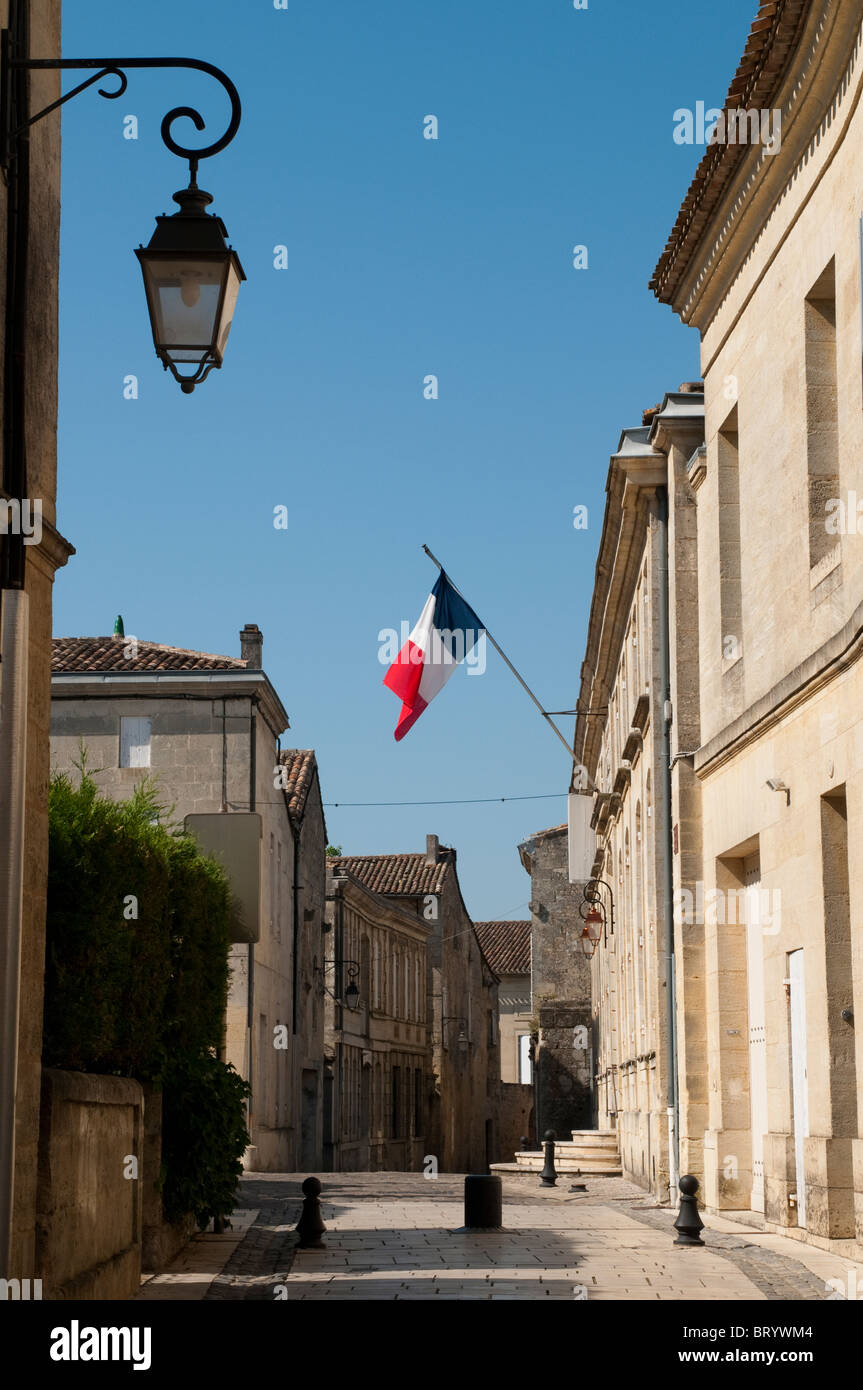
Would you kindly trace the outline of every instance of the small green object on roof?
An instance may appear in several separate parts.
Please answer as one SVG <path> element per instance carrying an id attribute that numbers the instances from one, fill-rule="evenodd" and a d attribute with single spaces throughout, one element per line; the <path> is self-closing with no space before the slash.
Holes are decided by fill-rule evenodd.
<path id="1" fill-rule="evenodd" d="M 113 635 L 123 637 L 125 636 L 123 619 L 122 615 L 118 615 L 114 624 Z"/>

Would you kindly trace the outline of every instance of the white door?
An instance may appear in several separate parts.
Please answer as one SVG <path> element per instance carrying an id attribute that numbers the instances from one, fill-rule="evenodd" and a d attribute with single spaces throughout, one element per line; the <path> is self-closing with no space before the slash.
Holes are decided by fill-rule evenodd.
<path id="1" fill-rule="evenodd" d="M 788 960 L 793 1114 L 797 1193 L 797 1208 L 798 1226 L 806 1227 L 806 1194 L 804 1156 L 804 1139 L 808 1134 L 808 1092 L 805 994 L 803 949 L 789 953 Z"/>
<path id="2" fill-rule="evenodd" d="M 530 1050 L 530 1036 L 526 1034 L 521 1034 L 518 1039 L 519 1053 L 519 1081 L 523 1084 L 531 1084 L 532 1080 L 532 1068 L 529 1054 Z"/>
<path id="3" fill-rule="evenodd" d="M 746 903 L 750 1105 L 752 1168 L 751 1209 L 764 1212 L 764 1137 L 768 1129 L 765 996 L 764 991 L 763 932 L 760 896 L 760 865 L 755 865 L 745 871 Z"/>

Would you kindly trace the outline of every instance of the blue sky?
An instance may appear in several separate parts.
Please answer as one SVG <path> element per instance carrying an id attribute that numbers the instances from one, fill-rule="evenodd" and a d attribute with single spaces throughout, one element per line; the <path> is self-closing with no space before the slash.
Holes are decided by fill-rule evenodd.
<path id="1" fill-rule="evenodd" d="M 149 0 L 145 6 L 92 0 L 64 7 L 66 57 L 187 55 L 214 61 L 234 79 L 245 105 L 241 130 L 229 149 L 202 164 L 198 180 L 213 196 L 246 271 L 224 367 L 188 398 L 154 356 L 135 247 L 150 240 L 156 214 L 175 210 L 170 195 L 185 183 L 185 167 L 161 145 L 158 125 L 169 106 L 198 104 L 214 131 L 227 116 L 227 100 L 203 74 L 131 72 L 127 93 L 115 103 L 85 92 L 63 112 L 59 526 L 79 551 L 55 581 L 56 634 L 109 634 L 117 612 L 138 638 L 238 656 L 240 627 L 256 621 L 264 632 L 264 664 L 292 719 L 285 745 L 317 749 L 325 803 L 426 801 L 553 794 L 551 799 L 483 805 L 326 808 L 329 837 L 348 854 L 423 849 L 428 831 L 457 848 L 461 888 L 474 918 L 526 917 L 530 890 L 515 847 L 529 833 L 563 821 L 569 770 L 565 752 L 493 651 L 483 676 L 460 670 L 400 745 L 392 739 L 399 703 L 382 685 L 378 632 L 416 619 L 437 573 L 420 548 L 427 542 L 548 709 L 571 708 L 575 701 L 602 516 L 607 465 L 621 429 L 699 369 L 697 339 L 646 288 L 701 152 L 672 141 L 675 108 L 721 105 L 757 8 L 756 0 L 680 9 L 669 0 L 591 0 L 585 12 L 562 0 L 290 0 L 287 12 L 264 0 Z M 588 246 L 589 269 L 572 269 L 574 245 Z M 573 530 L 574 506 L 588 506 L 588 530 Z M 123 139 L 124 116 L 137 115 L 139 139 Z M 438 117 L 438 141 L 423 139 L 425 116 Z M 275 506 L 288 506 L 288 531 L 273 528 Z M 274 246 L 288 246 L 288 270 L 274 269 Z M 123 399 L 126 375 L 138 376 L 138 400 Z M 439 399 L 423 398 L 428 374 L 439 377 Z"/>

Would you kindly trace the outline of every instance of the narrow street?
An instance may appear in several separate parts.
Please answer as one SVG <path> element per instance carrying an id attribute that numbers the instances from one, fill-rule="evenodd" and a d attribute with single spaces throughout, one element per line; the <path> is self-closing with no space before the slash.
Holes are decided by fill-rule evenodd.
<path id="1" fill-rule="evenodd" d="M 504 1181 L 504 1230 L 461 1234 L 463 1177 L 449 1174 L 429 1181 L 420 1173 L 325 1174 L 321 1213 L 327 1226 L 325 1250 L 297 1250 L 295 1227 L 300 1212 L 302 1175 L 250 1175 L 243 1180 L 236 1232 L 198 1237 L 171 1268 L 143 1286 L 138 1299 L 299 1300 L 586 1300 L 713 1301 L 826 1300 L 833 1291 L 827 1279 L 863 1285 L 863 1267 L 838 1256 L 722 1219 L 708 1218 L 704 1248 L 675 1247 L 672 1212 L 654 1207 L 641 1189 L 620 1178 L 589 1179 L 587 1194 L 572 1194 L 565 1178 L 553 1190 L 516 1178 Z"/>

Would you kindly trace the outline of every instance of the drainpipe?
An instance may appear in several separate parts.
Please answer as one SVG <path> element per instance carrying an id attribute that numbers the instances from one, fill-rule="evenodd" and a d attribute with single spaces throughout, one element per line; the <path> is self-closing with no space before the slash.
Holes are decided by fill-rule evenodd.
<path id="1" fill-rule="evenodd" d="M 657 489 L 657 515 L 659 534 L 659 554 L 660 696 L 662 704 L 661 733 L 661 760 L 663 779 L 660 807 L 665 929 L 667 1066 L 667 1102 L 669 1165 L 669 1198 L 671 1205 L 676 1205 L 678 1197 L 679 1151 L 679 1108 L 674 915 L 671 750 L 671 725 L 673 717 L 671 702 L 670 668 L 668 489 L 662 486 Z"/>

